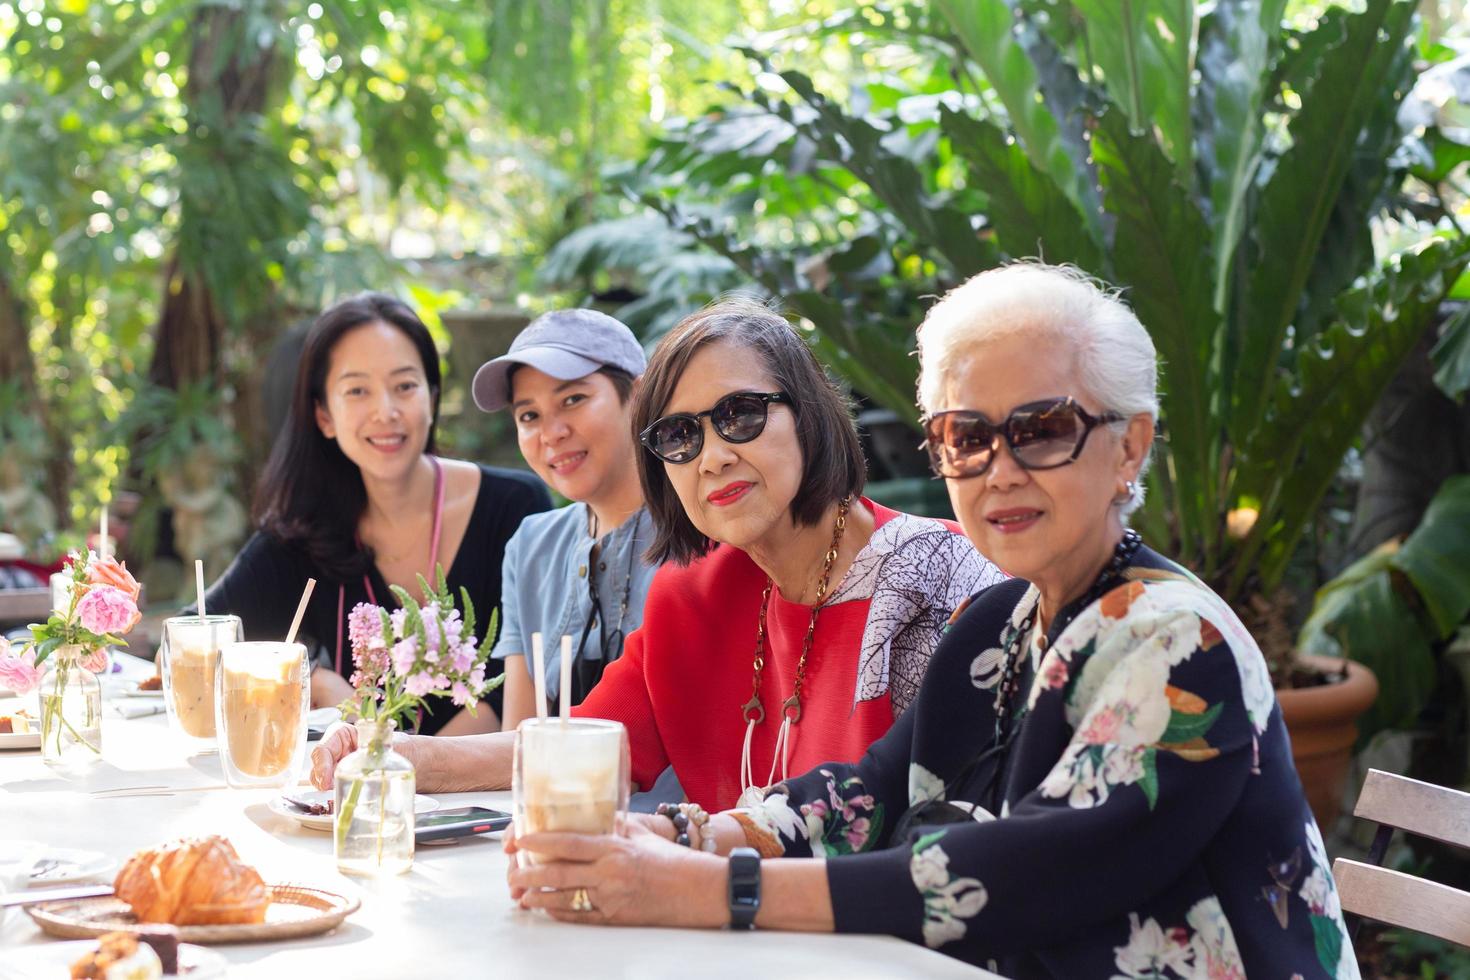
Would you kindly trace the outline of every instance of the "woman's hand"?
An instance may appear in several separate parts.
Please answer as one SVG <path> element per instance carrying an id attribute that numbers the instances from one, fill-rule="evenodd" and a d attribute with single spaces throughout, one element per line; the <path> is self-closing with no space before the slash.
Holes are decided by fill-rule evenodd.
<path id="1" fill-rule="evenodd" d="M 596 836 L 562 833 L 537 833 L 518 838 L 508 832 L 504 843 L 505 852 L 532 851 L 548 863 L 520 868 L 513 865 L 508 875 L 512 897 L 525 909 L 541 908 L 560 921 L 634 925 L 652 925 L 715 928 L 724 925 L 729 919 L 726 892 L 728 869 L 725 860 L 670 843 L 636 819 L 628 823 L 628 836 Z M 591 911 L 576 911 L 572 907 L 578 889 L 585 889 L 592 906 Z"/>

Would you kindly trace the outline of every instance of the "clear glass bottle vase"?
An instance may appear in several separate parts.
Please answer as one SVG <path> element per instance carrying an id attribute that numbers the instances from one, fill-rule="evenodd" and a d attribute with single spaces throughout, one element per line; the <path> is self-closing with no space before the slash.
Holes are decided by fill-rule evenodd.
<path id="1" fill-rule="evenodd" d="M 38 687 L 42 762 L 51 767 L 66 772 L 85 771 L 101 761 L 101 686 L 95 674 L 81 664 L 90 651 L 76 644 L 57 648 L 46 661 L 46 670 Z"/>
<path id="2" fill-rule="evenodd" d="M 392 736 L 396 723 L 391 720 L 360 720 L 356 723 L 358 749 L 346 757 L 335 769 L 334 850 L 340 872 L 364 876 L 387 876 L 407 873 L 412 867 L 415 841 L 414 832 L 415 773 L 411 763 L 391 748 Z"/>

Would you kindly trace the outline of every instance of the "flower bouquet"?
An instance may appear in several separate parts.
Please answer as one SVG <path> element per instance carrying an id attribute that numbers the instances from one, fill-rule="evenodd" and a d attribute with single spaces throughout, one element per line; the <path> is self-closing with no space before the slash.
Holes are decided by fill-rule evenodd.
<path id="1" fill-rule="evenodd" d="M 340 870 L 356 874 L 394 874 L 406 872 L 413 865 L 415 776 L 411 764 L 391 749 L 393 730 L 415 716 L 431 697 L 444 697 L 474 714 L 479 697 L 500 685 L 503 676 L 486 682 L 486 652 L 477 648 L 474 608 L 465 589 L 460 590 L 463 618 L 451 597 L 442 568 L 438 568 L 435 588 L 419 576 L 424 602 L 419 605 L 406 590 L 394 585 L 391 590 L 402 606 L 392 611 L 363 602 L 354 607 L 348 621 L 354 668 L 350 681 L 356 693 L 341 705 L 344 715 L 356 715 L 358 749 L 336 767 L 334 791 L 335 813 L 335 852 Z M 488 633 L 495 633 L 494 615 Z"/>
<path id="2" fill-rule="evenodd" d="M 22 695 L 40 688 L 42 758 L 47 764 L 62 768 L 85 767 L 101 759 L 101 690 L 95 674 L 107 668 L 107 645 L 127 645 L 122 638 L 142 618 L 137 603 L 141 588 L 123 563 L 88 552 L 71 554 L 63 569 L 69 592 L 65 610 L 55 610 L 45 623 L 30 625 L 32 642 L 21 649 L 0 646 L 0 681 Z"/>

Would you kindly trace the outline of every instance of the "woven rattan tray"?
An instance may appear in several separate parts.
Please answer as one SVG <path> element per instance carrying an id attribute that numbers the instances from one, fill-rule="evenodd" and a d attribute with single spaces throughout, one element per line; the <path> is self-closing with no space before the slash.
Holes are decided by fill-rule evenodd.
<path id="1" fill-rule="evenodd" d="M 271 900 L 264 923 L 220 925 L 188 925 L 178 927 L 181 942 L 206 945 L 226 943 L 274 941 L 316 935 L 330 931 L 360 907 L 360 901 L 317 888 L 288 884 L 270 886 Z M 63 939 L 94 938 L 111 931 L 126 931 L 139 926 L 129 906 L 115 896 L 49 902 L 28 907 L 27 912 L 44 933 Z"/>

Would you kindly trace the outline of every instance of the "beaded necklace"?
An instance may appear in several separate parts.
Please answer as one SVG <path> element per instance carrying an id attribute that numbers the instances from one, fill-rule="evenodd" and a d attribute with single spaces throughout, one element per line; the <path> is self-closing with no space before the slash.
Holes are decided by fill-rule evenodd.
<path id="1" fill-rule="evenodd" d="M 995 730 L 997 745 L 1002 741 L 1014 696 L 1020 684 L 1020 665 L 1022 661 L 1022 648 L 1035 623 L 1039 604 L 1039 598 L 1005 644 L 1004 664 L 995 699 Z M 1059 618 L 1053 625 L 1053 630 L 1059 635 L 1078 614 L 1102 596 L 1122 574 L 1142 544 L 1141 535 L 1128 527 L 1114 549 L 1112 557 L 1080 601 L 1068 605 L 1072 611 Z M 1042 649 L 1046 649 L 1047 639 L 1044 635 L 1037 640 Z"/>

